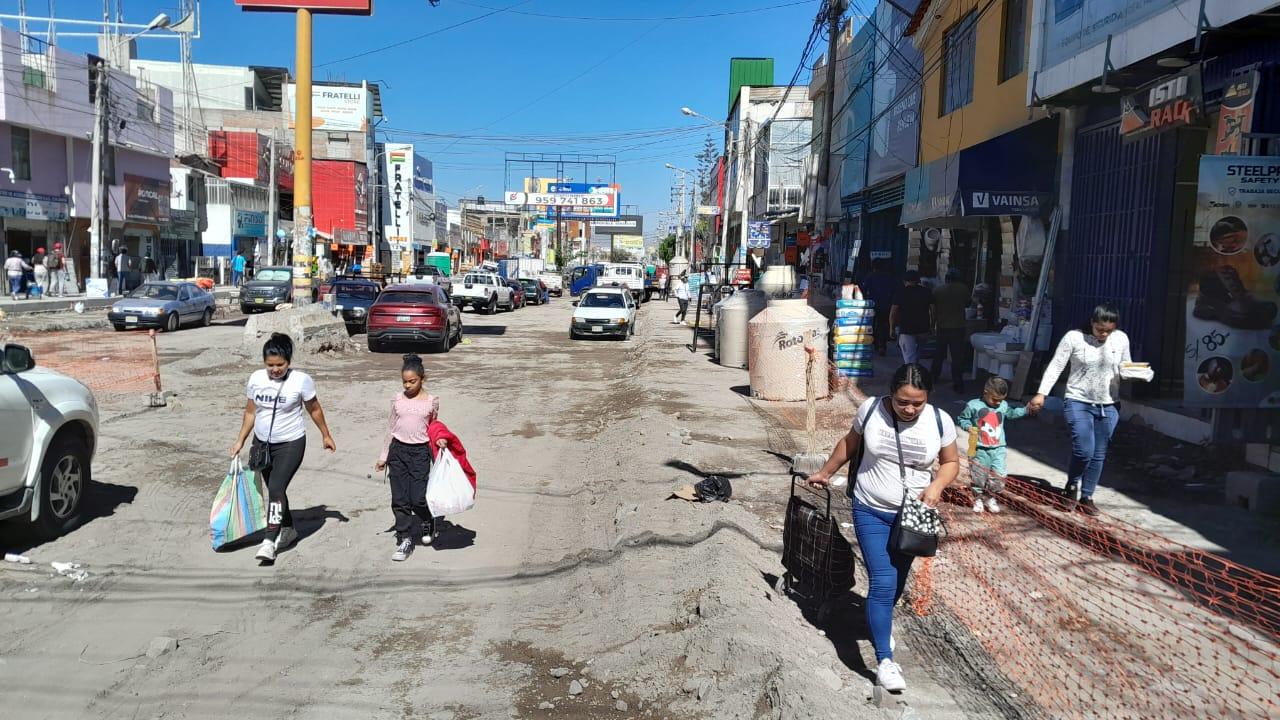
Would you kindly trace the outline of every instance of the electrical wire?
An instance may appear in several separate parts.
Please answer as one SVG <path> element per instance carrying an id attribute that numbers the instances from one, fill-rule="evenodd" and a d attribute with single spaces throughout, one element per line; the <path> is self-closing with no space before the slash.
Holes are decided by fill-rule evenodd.
<path id="1" fill-rule="evenodd" d="M 797 0 L 797 1 L 756 8 L 692 15 L 640 17 L 617 17 L 560 15 L 522 11 L 508 11 L 513 14 L 550 19 L 584 21 L 617 22 L 634 22 L 675 21 L 709 19 L 754 14 L 791 7 L 810 4 L 813 0 Z M 495 9 L 490 7 L 461 0 L 454 0 L 458 4 L 488 10 Z"/>
<path id="2" fill-rule="evenodd" d="M 415 36 L 348 56 L 312 65 L 314 67 L 324 67 L 376 54 L 414 43 L 427 38 L 503 13 L 509 12 L 520 6 L 527 4 L 533 0 L 521 0 L 505 8 L 497 8 L 478 16 L 465 20 Z"/>

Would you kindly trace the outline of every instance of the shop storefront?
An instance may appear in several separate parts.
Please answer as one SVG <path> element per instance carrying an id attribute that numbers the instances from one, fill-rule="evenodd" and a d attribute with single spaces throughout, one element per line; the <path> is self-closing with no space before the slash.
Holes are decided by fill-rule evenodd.
<path id="1" fill-rule="evenodd" d="M 54 243 L 61 242 L 66 243 L 68 235 L 69 205 L 64 197 L 52 196 L 6 190 L 0 190 L 0 225 L 3 229 L 3 248 L 5 257 L 13 250 L 21 252 L 24 257 L 31 257 L 37 248 L 52 249 Z"/>
<path id="2" fill-rule="evenodd" d="M 242 210 L 233 210 L 232 235 L 232 248 L 235 253 L 243 252 L 246 258 L 252 262 L 259 261 L 267 256 L 266 238 L 267 226 L 267 212 Z"/>

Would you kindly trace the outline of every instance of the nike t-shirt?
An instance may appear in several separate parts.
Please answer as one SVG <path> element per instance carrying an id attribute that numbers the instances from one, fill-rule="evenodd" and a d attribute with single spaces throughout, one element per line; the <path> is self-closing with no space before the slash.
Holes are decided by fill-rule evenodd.
<path id="1" fill-rule="evenodd" d="M 304 421 L 303 403 L 316 398 L 316 389 L 313 379 L 305 373 L 291 369 L 283 381 L 271 380 L 265 367 L 254 372 L 248 381 L 247 397 L 256 404 L 255 422 L 254 426 L 256 438 L 267 443 L 289 442 L 304 437 L 306 433 Z M 273 407 L 275 411 L 274 425 L 272 419 Z"/>
<path id="2" fill-rule="evenodd" d="M 853 422 L 853 429 L 862 435 L 865 451 L 856 475 L 854 495 L 859 502 L 881 511 L 895 512 L 902 506 L 904 481 L 900 472 L 893 420 L 882 398 L 874 398 L 874 411 L 860 406 Z M 934 406 L 926 404 L 915 420 L 909 423 L 898 422 L 906 486 L 913 497 L 917 497 L 932 481 L 932 468 L 943 446 L 955 444 L 957 436 L 953 419 L 945 412 L 935 413 Z M 939 414 L 943 433 L 939 437 L 938 422 Z"/>

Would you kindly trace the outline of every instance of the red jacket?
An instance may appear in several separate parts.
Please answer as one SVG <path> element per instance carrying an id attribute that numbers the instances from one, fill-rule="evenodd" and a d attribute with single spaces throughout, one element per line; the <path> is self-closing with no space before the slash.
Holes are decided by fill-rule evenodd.
<path id="1" fill-rule="evenodd" d="M 428 424 L 427 430 L 434 461 L 440 452 L 436 442 L 441 439 L 447 440 L 447 448 L 456 459 L 469 480 L 474 490 L 477 484 L 477 475 L 467 458 L 466 451 L 459 438 L 442 423 L 438 420 L 434 420 Z"/>

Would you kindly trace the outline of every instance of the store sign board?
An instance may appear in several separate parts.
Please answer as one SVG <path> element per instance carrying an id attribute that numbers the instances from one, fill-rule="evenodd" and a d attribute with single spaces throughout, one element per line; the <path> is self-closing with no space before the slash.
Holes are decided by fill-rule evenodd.
<path id="1" fill-rule="evenodd" d="M 748 234 L 746 247 L 752 249 L 771 247 L 771 238 L 770 223 L 767 221 L 750 221 L 748 224 Z"/>
<path id="2" fill-rule="evenodd" d="M 1084 51 L 1105 42 L 1108 36 L 1117 36 L 1147 19 L 1172 8 L 1184 0 L 1054 0 L 1045 3 L 1044 33 L 1041 46 L 1043 54 L 1042 67 L 1048 68 L 1075 57 Z M 1193 6 L 1189 12 L 1196 12 Z"/>
<path id="3" fill-rule="evenodd" d="M 1179 73 L 1163 77 L 1142 87 L 1136 93 L 1124 97 L 1121 102 L 1122 110 L 1120 133 L 1127 143 L 1153 134 L 1174 128 L 1200 123 L 1203 118 L 1203 111 L 1200 70 L 1193 67 Z"/>
<path id="4" fill-rule="evenodd" d="M 370 107 L 370 97 L 367 88 L 323 85 L 312 85 L 312 122 L 314 130 L 353 132 L 363 132 L 367 130 Z M 294 129 L 296 114 L 296 84 L 290 83 L 287 87 L 287 118 L 289 127 Z"/>
<path id="5" fill-rule="evenodd" d="M 169 218 L 171 185 L 168 181 L 127 174 L 123 177 L 125 181 L 126 211 L 126 221 L 156 224 Z"/>
<path id="6" fill-rule="evenodd" d="M 1255 101 L 1259 80 L 1259 73 L 1255 70 L 1249 72 L 1227 85 L 1223 90 L 1220 113 L 1215 142 L 1215 154 L 1220 155 L 1235 155 L 1242 153 L 1242 142 L 1244 134 L 1251 132 Z"/>
<path id="7" fill-rule="evenodd" d="M 285 0 L 235 0 L 235 4 L 243 10 L 255 11 L 295 12 L 301 9 L 309 10 L 314 13 L 332 14 L 372 15 L 372 0 L 306 0 L 294 2 L 289 2 Z"/>
<path id="8" fill-rule="evenodd" d="M 1201 158 L 1195 234 L 1188 262 L 1188 297 L 1185 310 L 1186 340 L 1184 351 L 1184 402 L 1188 407 L 1280 409 L 1280 291 L 1276 290 L 1280 274 L 1280 157 L 1205 156 Z"/>
<path id="9" fill-rule="evenodd" d="M 236 210 L 234 214 L 233 235 L 240 236 L 266 238 L 267 212 Z"/>
<path id="10" fill-rule="evenodd" d="M 412 144 L 396 143 L 387 143 L 384 147 L 383 177 L 386 184 L 384 216 L 386 220 L 384 235 L 397 248 L 412 244 L 414 233 L 413 200 L 413 178 L 414 149 Z"/>
<path id="11" fill-rule="evenodd" d="M 7 190 L 0 190 L 0 217 L 25 218 L 34 220 L 65 221 L 69 218 L 69 205 L 65 197 Z"/>

